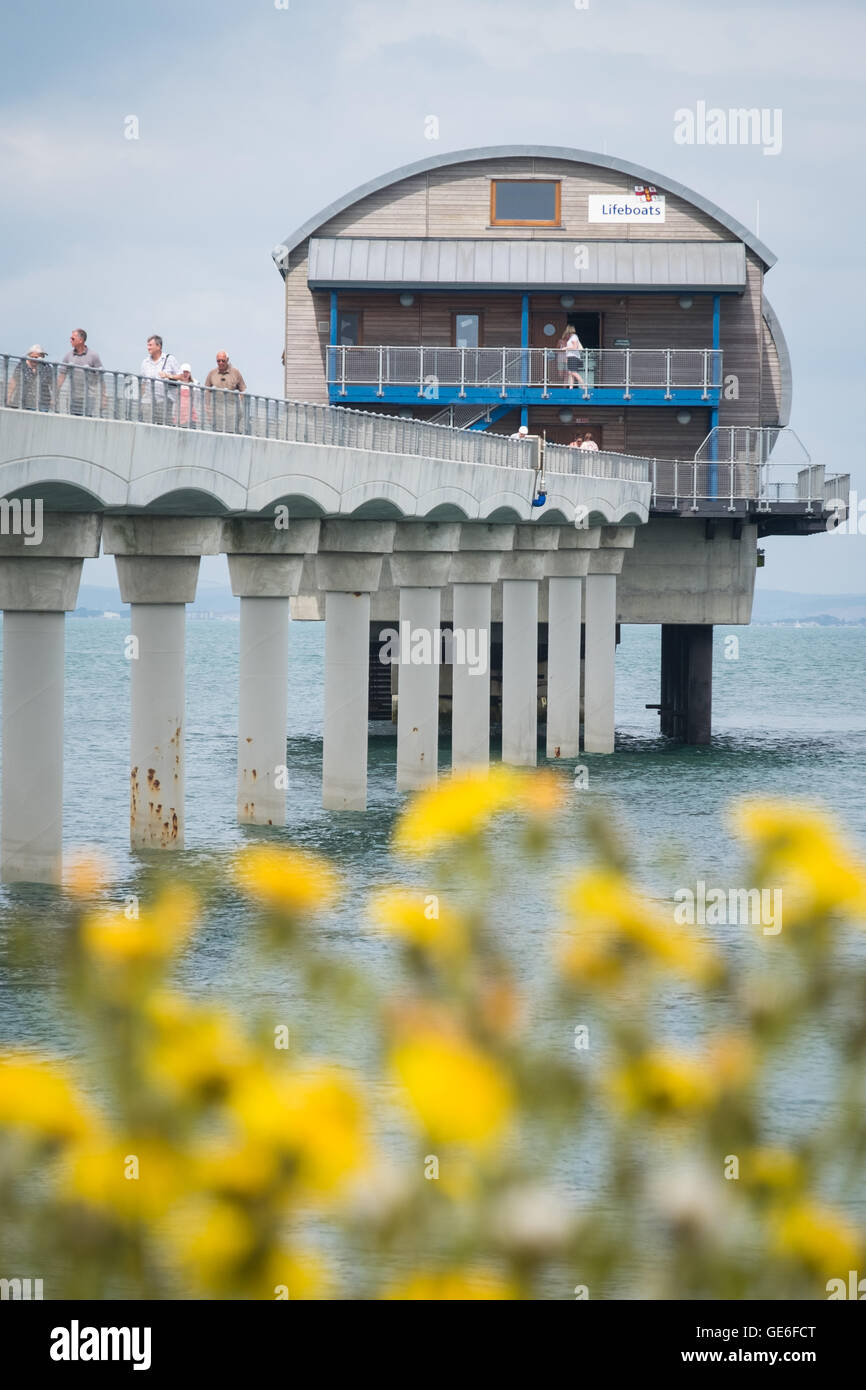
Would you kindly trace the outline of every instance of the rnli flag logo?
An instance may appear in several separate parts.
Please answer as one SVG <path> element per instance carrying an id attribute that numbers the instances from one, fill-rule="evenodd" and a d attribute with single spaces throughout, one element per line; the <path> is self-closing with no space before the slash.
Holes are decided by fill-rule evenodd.
<path id="1" fill-rule="evenodd" d="M 648 185 L 635 185 L 634 192 L 637 197 L 641 198 L 647 202 L 652 202 L 658 198 L 657 190 L 654 186 Z"/>

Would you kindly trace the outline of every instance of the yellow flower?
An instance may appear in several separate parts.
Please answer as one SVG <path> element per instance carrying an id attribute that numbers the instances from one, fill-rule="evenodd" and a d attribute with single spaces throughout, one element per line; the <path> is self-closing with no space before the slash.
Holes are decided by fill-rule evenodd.
<path id="1" fill-rule="evenodd" d="M 269 1250 L 251 1282 L 250 1296 L 262 1300 L 313 1300 L 328 1297 L 329 1280 L 326 1268 L 320 1257 L 313 1252 L 299 1249 L 278 1246 Z"/>
<path id="2" fill-rule="evenodd" d="M 113 1217 L 123 1224 L 147 1224 L 165 1215 L 187 1189 L 190 1175 L 188 1159 L 159 1139 L 132 1135 L 120 1138 L 84 1140 L 69 1151 L 69 1166 L 64 1178 L 64 1189 L 68 1197 L 82 1202 Z"/>
<path id="3" fill-rule="evenodd" d="M 524 780 L 520 773 L 503 765 L 497 765 L 487 769 L 476 769 L 455 775 L 416 795 L 403 813 L 396 827 L 394 841 L 397 850 L 407 855 L 427 855 L 456 840 L 479 835 L 496 815 L 519 808 Z"/>
<path id="4" fill-rule="evenodd" d="M 838 1212 L 804 1198 L 778 1214 L 773 1225 L 774 1245 L 779 1254 L 800 1262 L 823 1277 L 845 1277 L 849 1269 L 857 1268 L 863 1251 L 862 1236 Z"/>
<path id="5" fill-rule="evenodd" d="M 582 874 L 568 889 L 566 902 L 581 930 L 580 936 L 569 936 L 560 954 L 561 967 L 568 977 L 578 982 L 606 985 L 620 982 L 630 964 L 644 965 L 651 963 L 664 967 L 686 979 L 701 984 L 711 982 L 719 973 L 721 963 L 711 949 L 678 928 L 673 921 L 635 893 L 624 878 L 613 870 L 595 869 Z"/>
<path id="6" fill-rule="evenodd" d="M 773 1193 L 793 1190 L 801 1186 L 805 1176 L 802 1161 L 795 1155 L 784 1149 L 760 1148 L 746 1153 L 741 1159 L 740 1176 L 746 1186 Z"/>
<path id="7" fill-rule="evenodd" d="M 196 1184 L 219 1195 L 238 1198 L 246 1198 L 255 1196 L 271 1188 L 280 1176 L 281 1157 L 272 1146 L 245 1141 L 238 1145 L 221 1145 L 217 1149 L 205 1149 L 200 1156 L 192 1160 Z"/>
<path id="8" fill-rule="evenodd" d="M 166 1238 L 172 1253 L 186 1275 L 209 1293 L 231 1291 L 238 1283 L 240 1266 L 250 1255 L 255 1245 L 256 1235 L 248 1217 L 234 1204 L 223 1200 L 214 1201 L 199 1197 L 180 1207 L 173 1213 L 170 1232 Z"/>
<path id="9" fill-rule="evenodd" d="M 388 933 L 398 937 L 408 944 L 419 948 L 440 959 L 458 959 L 466 954 L 468 939 L 467 925 L 459 913 L 440 903 L 438 896 L 431 902 L 430 895 L 399 888 L 388 888 L 374 894 L 369 905 L 372 919 Z"/>
<path id="10" fill-rule="evenodd" d="M 491 1271 L 457 1269 L 441 1273 L 418 1273 L 410 1277 L 405 1283 L 391 1287 L 382 1294 L 384 1300 L 420 1301 L 485 1301 L 512 1300 L 519 1297 L 516 1287 Z"/>
<path id="11" fill-rule="evenodd" d="M 466 1144 L 480 1149 L 490 1145 L 503 1131 L 513 1111 L 512 1089 L 507 1077 L 497 1063 L 479 1050 L 468 1040 L 458 1035 L 433 1031 L 419 1031 L 398 1042 L 391 1053 L 392 1067 L 403 1089 L 408 1106 L 433 1142 Z"/>
<path id="12" fill-rule="evenodd" d="M 698 1112 L 712 1108 L 726 1093 L 735 1089 L 747 1079 L 751 1069 L 751 1056 L 746 1045 L 735 1039 L 719 1039 L 703 1058 L 671 1050 L 659 1049 L 645 1054 L 625 1064 L 610 1079 L 610 1088 L 626 1113 L 646 1111 L 661 1118 Z"/>
<path id="13" fill-rule="evenodd" d="M 88 850 L 71 854 L 64 860 L 64 886 L 67 893 L 74 897 L 87 898 L 93 897 L 106 886 L 111 876 L 111 869 L 108 860 L 97 851 Z"/>
<path id="14" fill-rule="evenodd" d="M 147 1054 L 147 1069 L 161 1086 L 178 1095 L 191 1095 L 203 1099 L 220 1097 L 227 1090 L 250 1060 L 250 1051 L 245 1039 L 239 1033 L 232 1019 L 216 1010 L 191 1005 L 181 996 L 167 993 L 150 996 L 146 1006 L 146 1015 L 154 1030 L 154 1036 Z"/>
<path id="15" fill-rule="evenodd" d="M 322 856 L 303 850 L 257 845 L 243 850 L 234 858 L 233 876 L 244 893 L 273 911 L 290 916 L 309 913 L 330 906 L 339 897 L 339 878 L 330 863 Z"/>
<path id="16" fill-rule="evenodd" d="M 22 1051 L 0 1055 L 0 1127 L 18 1129 L 52 1141 L 68 1141 L 87 1133 L 94 1120 L 65 1070 L 55 1064 L 45 1064 Z"/>
<path id="17" fill-rule="evenodd" d="M 123 911 L 89 915 L 83 924 L 82 935 L 84 947 L 97 962 L 109 968 L 122 968 L 163 963 L 181 951 L 191 936 L 198 910 L 198 901 L 193 891 L 182 885 L 172 885 L 162 890 L 152 906 L 142 910 L 138 918 L 128 918 Z"/>
<path id="18" fill-rule="evenodd" d="M 356 1088 L 346 1074 L 336 1068 L 322 1064 L 306 1072 L 296 1072 L 285 1075 L 261 1068 L 251 1069 L 242 1076 L 229 1102 L 230 1108 L 253 1144 L 270 1144 L 293 1163 L 296 1180 L 316 1193 L 329 1193 L 337 1187 L 367 1159 L 367 1147 L 362 1109 Z"/>
<path id="19" fill-rule="evenodd" d="M 770 799 L 745 801 L 733 813 L 734 826 L 741 836 L 753 842 L 758 853 L 762 874 L 776 878 L 773 886 L 781 888 L 785 923 L 790 926 L 836 912 L 855 917 L 866 917 L 866 872 L 838 835 L 829 818 L 810 808 Z"/>

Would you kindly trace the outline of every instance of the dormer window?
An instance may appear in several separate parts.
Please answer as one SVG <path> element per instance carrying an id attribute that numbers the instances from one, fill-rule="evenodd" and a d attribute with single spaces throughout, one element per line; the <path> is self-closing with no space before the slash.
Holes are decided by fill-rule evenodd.
<path id="1" fill-rule="evenodd" d="M 491 183 L 491 224 L 501 226 L 543 226 L 556 227 L 561 225 L 561 182 L 556 180 L 493 179 Z"/>

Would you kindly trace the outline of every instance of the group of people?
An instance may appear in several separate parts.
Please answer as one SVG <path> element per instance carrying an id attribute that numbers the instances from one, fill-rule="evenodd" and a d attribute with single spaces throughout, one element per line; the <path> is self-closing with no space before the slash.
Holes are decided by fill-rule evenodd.
<path id="1" fill-rule="evenodd" d="M 584 433 L 576 435 L 570 442 L 568 448 L 579 448 L 585 451 L 599 451 L 599 446 L 592 432 L 588 430 Z M 529 439 L 529 430 L 527 425 L 521 425 L 508 437 L 513 441 L 520 441 Z"/>
<path id="2" fill-rule="evenodd" d="M 70 408 L 74 414 L 85 413 L 86 400 L 98 392 L 97 378 L 89 378 L 83 369 L 101 373 L 104 369 L 99 353 L 87 345 L 87 332 L 78 327 L 70 334 L 70 349 L 59 364 L 52 363 L 39 343 L 33 345 L 11 375 L 7 388 L 6 405 L 41 411 L 53 409 L 53 391 L 60 392 L 68 376 L 70 381 Z M 154 421 L 160 423 L 196 424 L 198 418 L 191 388 L 202 385 L 194 378 L 190 363 L 179 363 L 174 355 L 165 351 L 162 336 L 154 334 L 147 339 L 147 351 L 140 368 L 139 376 L 154 381 L 148 392 Z M 225 349 L 216 352 L 216 366 L 209 371 L 203 384 L 206 388 L 226 390 L 240 394 L 248 390 L 242 374 L 231 362 Z"/>

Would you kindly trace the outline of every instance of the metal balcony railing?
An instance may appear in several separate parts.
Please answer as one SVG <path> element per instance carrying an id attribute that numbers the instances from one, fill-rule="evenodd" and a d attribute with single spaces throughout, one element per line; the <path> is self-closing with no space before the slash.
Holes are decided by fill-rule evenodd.
<path id="1" fill-rule="evenodd" d="M 504 398 L 518 389 L 532 388 L 543 398 L 569 385 L 565 349 L 505 347 L 497 348 L 466 348 L 411 346 L 332 346 L 328 347 L 328 384 L 347 395 L 349 387 L 368 386 L 381 397 L 388 387 L 416 388 L 419 398 L 437 399 L 440 388 L 455 392 L 458 399 L 481 387 Z M 705 399 L 722 383 L 722 352 L 711 349 L 646 348 L 584 349 L 578 372 L 584 384 L 573 387 L 588 399 L 596 388 L 614 389 L 627 399 L 642 392 L 662 390 L 667 399 L 678 389 L 700 390 Z"/>
<path id="2" fill-rule="evenodd" d="M 138 423 L 162 427 L 358 449 L 400 455 L 512 468 L 533 468 L 538 457 L 538 440 L 513 441 L 502 435 L 467 430 L 340 407 L 295 402 L 179 382 L 166 382 L 132 374 L 73 367 L 41 361 L 34 368 L 21 358 L 0 353 L 0 406 L 55 415 Z M 591 477 L 632 477 L 631 472 L 609 473 L 609 466 L 587 454 L 579 468 L 562 469 Z"/>

